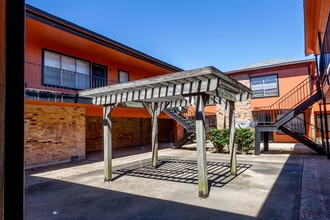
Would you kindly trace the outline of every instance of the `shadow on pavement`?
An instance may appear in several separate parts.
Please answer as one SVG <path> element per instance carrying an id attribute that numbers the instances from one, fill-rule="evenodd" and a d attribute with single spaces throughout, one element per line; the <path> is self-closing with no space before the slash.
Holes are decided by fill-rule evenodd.
<path id="1" fill-rule="evenodd" d="M 305 151 L 302 147 L 298 146 L 283 165 L 277 162 L 273 163 L 266 160 L 262 162 L 253 162 L 253 156 L 250 163 L 238 163 L 238 176 L 231 176 L 229 164 L 224 162 L 208 162 L 208 178 L 212 186 L 219 187 L 216 191 L 222 195 L 226 192 L 235 192 L 242 193 L 246 196 L 239 199 L 245 199 L 244 204 L 253 204 L 256 197 L 260 198 L 260 194 L 266 195 L 264 202 L 259 206 L 255 207 L 257 211 L 256 217 L 248 216 L 235 213 L 238 207 L 234 205 L 230 212 L 207 208 L 196 205 L 192 205 L 137 195 L 111 190 L 109 186 L 101 185 L 101 188 L 83 185 L 78 182 L 68 182 L 57 180 L 52 180 L 27 187 L 25 195 L 26 203 L 26 220 L 69 219 L 96 219 L 149 219 L 178 219 L 182 220 L 189 219 L 283 219 L 297 219 L 301 216 L 311 219 L 329 219 L 327 208 L 330 199 L 323 199 L 321 204 L 319 195 L 329 186 L 322 180 L 330 180 L 329 177 L 322 179 L 321 170 L 315 170 L 321 160 L 325 163 L 321 165 L 329 168 L 329 163 L 323 156 L 299 153 L 300 150 Z M 166 181 L 172 181 L 182 183 L 197 184 L 197 166 L 196 161 L 171 158 L 160 158 L 159 167 L 155 170 L 150 164 L 150 160 L 137 163 L 126 164 L 118 167 L 114 170 L 115 178 L 120 181 L 122 177 L 128 176 Z M 306 163 L 310 168 L 310 173 L 307 177 L 318 176 L 313 182 L 314 186 L 306 185 L 309 187 L 303 198 L 304 207 L 309 206 L 307 211 L 301 209 L 301 191 L 306 191 L 303 181 L 306 170 Z M 219 210 L 225 201 L 216 195 L 213 202 L 219 202 Z M 275 178 L 274 186 L 268 186 L 267 179 Z M 94 174 L 90 173 L 82 176 L 76 176 L 76 180 Z M 94 173 L 102 177 L 100 169 Z M 317 204 L 316 208 L 312 209 L 310 204 Z M 148 186 L 142 185 L 146 191 Z M 317 192 L 317 188 L 321 188 L 321 192 Z M 125 177 L 121 184 L 125 184 Z M 244 207 L 239 207 L 244 211 Z"/>
<path id="2" fill-rule="evenodd" d="M 112 173 L 119 175 L 114 178 L 114 180 L 126 175 L 130 176 L 169 181 L 194 184 L 198 184 L 198 177 L 197 162 L 193 160 L 173 159 L 167 158 L 159 159 L 159 164 L 156 170 L 149 162 L 144 162 L 143 164 L 139 164 L 130 166 L 127 166 L 124 168 L 116 170 Z M 230 163 L 218 162 L 207 162 L 208 179 L 211 185 L 209 186 L 222 187 L 231 181 L 246 170 L 250 168 L 253 164 L 237 164 L 237 175 L 231 175 L 230 167 Z"/>
<path id="3" fill-rule="evenodd" d="M 106 220 L 119 219 L 117 220 L 136 219 L 161 220 L 178 219 L 182 220 L 187 219 L 250 219 L 252 217 L 226 212 L 190 205 L 174 202 L 151 198 L 105 189 L 98 188 L 77 184 L 70 183 L 62 181 L 55 180 L 45 184 L 29 187 L 26 191 L 26 220 L 38 220 L 59 219 L 63 220 L 70 219 L 84 220 L 85 219 L 97 220 L 99 219 Z"/>
<path id="4" fill-rule="evenodd" d="M 312 186 L 310 183 L 306 184 L 306 181 L 310 181 L 310 178 L 303 178 L 310 174 L 308 174 L 309 170 L 305 168 L 312 161 L 316 162 L 316 164 L 322 164 L 322 161 L 326 160 L 326 156 L 319 155 L 307 147 L 301 144 L 295 144 L 291 152 L 288 152 L 290 155 L 284 165 L 262 208 L 259 213 L 258 218 L 265 219 L 289 219 L 330 219 L 330 212 L 328 208 L 330 204 L 328 198 L 328 204 L 320 202 L 320 195 L 324 195 L 325 190 L 323 189 L 327 188 L 326 183 L 322 181 L 322 172 L 326 172 L 330 168 L 329 163 L 327 163 L 328 169 L 323 167 L 324 170 L 320 169 L 313 169 L 312 173 L 320 178 L 314 181 Z M 280 213 L 287 213 L 284 216 Z M 307 186 L 309 189 L 305 190 Z"/>

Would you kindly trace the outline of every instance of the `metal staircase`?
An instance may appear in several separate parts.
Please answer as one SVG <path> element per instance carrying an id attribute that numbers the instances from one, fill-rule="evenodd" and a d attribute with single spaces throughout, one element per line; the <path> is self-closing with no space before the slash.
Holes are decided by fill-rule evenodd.
<path id="1" fill-rule="evenodd" d="M 298 117 L 295 117 L 287 123 L 281 126 L 280 130 L 289 135 L 293 137 L 300 142 L 309 147 L 315 151 L 320 154 L 324 154 L 326 153 L 325 148 L 322 147 L 322 143 L 320 142 L 316 139 L 308 136 L 306 133 L 305 125 L 312 127 L 316 130 L 320 130 L 321 129 L 313 125 Z"/>
<path id="2" fill-rule="evenodd" d="M 195 121 L 192 119 L 183 115 L 180 111 L 175 108 L 168 108 L 163 110 L 166 114 L 173 118 L 176 121 L 183 126 L 183 129 L 179 130 L 179 132 L 176 128 L 175 130 L 171 132 L 172 146 L 172 148 L 179 148 L 191 140 L 195 133 Z M 174 135 L 175 133 L 177 136 L 175 141 Z"/>
<path id="3" fill-rule="evenodd" d="M 176 108 L 168 108 L 163 110 L 166 114 L 173 118 L 176 121 L 184 127 L 182 128 L 178 128 L 174 130 L 171 132 L 171 136 L 172 148 L 179 148 L 183 146 L 183 145 L 194 141 L 195 137 L 195 126 L 194 113 L 190 112 L 186 113 L 181 111 Z M 220 105 L 224 107 L 223 108 L 227 110 L 227 101 L 219 98 L 214 97 L 210 97 L 210 99 L 207 103 L 207 105 L 212 105 L 216 103 Z M 214 113 L 206 112 L 205 111 L 205 115 L 214 115 Z M 213 128 L 206 128 L 207 130 Z"/>
<path id="4" fill-rule="evenodd" d="M 298 123 L 291 123 L 299 119 L 297 116 L 322 98 L 322 94 L 321 90 L 319 86 L 315 89 L 313 89 L 313 85 L 319 85 L 318 78 L 310 76 L 307 78 L 296 87 L 274 103 L 271 106 L 255 108 L 254 111 L 254 116 L 258 123 L 258 127 L 263 131 L 281 131 L 285 133 L 314 150 L 320 154 L 325 154 L 325 150 L 321 143 L 317 142 L 311 138 L 305 133 L 300 132 L 293 125 Z M 308 124 L 305 120 L 303 124 Z"/>
<path id="5" fill-rule="evenodd" d="M 182 125 L 182 126 L 188 130 L 195 130 L 195 122 L 194 120 L 183 115 L 180 111 L 175 108 L 165 108 L 167 109 L 162 110 L 176 121 Z"/>

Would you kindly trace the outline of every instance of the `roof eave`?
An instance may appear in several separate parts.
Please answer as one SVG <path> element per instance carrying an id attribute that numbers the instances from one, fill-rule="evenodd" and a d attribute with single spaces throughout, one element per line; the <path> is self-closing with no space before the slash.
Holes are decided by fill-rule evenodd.
<path id="1" fill-rule="evenodd" d="M 39 21 L 43 21 L 47 24 L 52 24 L 52 26 L 64 30 L 70 30 L 70 33 L 75 34 L 79 36 L 84 36 L 88 39 L 95 42 L 116 50 L 118 51 L 142 60 L 149 63 L 160 67 L 168 70 L 172 72 L 182 71 L 182 69 L 165 62 L 134 49 L 111 39 L 92 31 L 87 29 L 68 21 L 58 17 L 39 9 L 28 4 L 26 4 L 26 16 Z"/>
<path id="2" fill-rule="evenodd" d="M 316 55 L 320 54 L 320 48 L 318 36 L 319 34 L 323 34 L 327 22 L 329 11 L 330 4 L 330 0 L 304 0 L 304 19 L 305 51 L 305 55 L 307 56 L 312 54 Z M 321 40 L 322 38 L 324 36 L 321 36 Z"/>
<path id="3" fill-rule="evenodd" d="M 234 70 L 225 72 L 225 74 L 233 74 L 242 72 L 258 70 L 260 69 L 271 68 L 283 66 L 290 65 L 298 64 L 303 63 L 315 62 L 315 61 L 312 57 L 311 59 L 307 59 L 296 61 L 286 62 L 280 63 L 269 65 L 260 66 L 256 67 L 241 69 Z"/>

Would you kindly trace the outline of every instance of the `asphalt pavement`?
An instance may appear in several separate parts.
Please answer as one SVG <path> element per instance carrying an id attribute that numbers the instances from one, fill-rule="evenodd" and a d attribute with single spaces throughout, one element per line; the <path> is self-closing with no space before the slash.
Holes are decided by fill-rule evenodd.
<path id="1" fill-rule="evenodd" d="M 26 170 L 25 186 L 25 216 L 26 220 L 67 219 L 121 219 L 165 219 L 268 219 L 330 219 L 330 161 L 324 156 L 318 155 L 302 144 L 275 144 L 271 143 L 269 152 L 262 152 L 260 156 L 250 155 L 237 155 L 238 169 L 238 174 L 234 176 L 230 174 L 229 155 L 213 153 L 211 149 L 207 151 L 209 190 L 209 198 L 203 199 L 198 197 L 196 151 L 193 145 L 178 149 L 171 149 L 168 144 L 160 144 L 159 157 L 159 166 L 155 170 L 151 165 L 151 151 L 150 146 L 139 146 L 121 149 L 113 149 L 113 180 L 110 184 L 103 181 L 103 152 L 94 152 L 88 153 L 86 159 L 81 161 Z"/>

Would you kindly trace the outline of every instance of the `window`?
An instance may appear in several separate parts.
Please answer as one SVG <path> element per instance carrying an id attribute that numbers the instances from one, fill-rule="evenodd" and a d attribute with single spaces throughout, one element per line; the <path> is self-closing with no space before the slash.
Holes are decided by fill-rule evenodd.
<path id="1" fill-rule="evenodd" d="M 119 83 L 129 82 L 127 81 L 129 81 L 129 73 L 125 71 L 119 70 Z"/>
<path id="2" fill-rule="evenodd" d="M 258 125 L 271 125 L 272 123 L 272 118 L 271 114 L 267 114 L 263 112 L 259 111 L 254 111 L 253 113 L 254 117 L 254 121 L 257 121 L 258 123 Z"/>
<path id="3" fill-rule="evenodd" d="M 253 92 L 252 98 L 267 97 L 278 96 L 278 87 L 277 74 L 273 74 L 275 75 L 260 76 L 256 77 L 251 77 L 250 80 L 251 84 L 251 88 Z"/>
<path id="4" fill-rule="evenodd" d="M 208 128 L 216 129 L 216 116 L 214 115 L 206 115 L 205 118 L 205 127 Z"/>
<path id="5" fill-rule="evenodd" d="M 92 64 L 92 88 L 95 88 L 105 86 L 107 85 L 107 67 L 105 66 L 100 65 L 96 64 Z"/>
<path id="6" fill-rule="evenodd" d="M 90 76 L 90 66 L 89 62 L 71 57 L 56 53 L 44 50 L 44 56 L 43 79 L 43 84 L 48 86 L 52 86 L 56 87 L 74 89 L 85 89 L 89 88 Z"/>
<path id="7" fill-rule="evenodd" d="M 321 119 L 320 115 L 316 115 L 316 122 L 317 130 L 320 131 L 321 129 L 321 122 L 320 118 Z M 325 130 L 325 124 L 324 115 L 322 115 L 322 118 L 323 130 Z M 327 118 L 328 128 L 330 128 L 330 115 L 327 115 Z"/>

